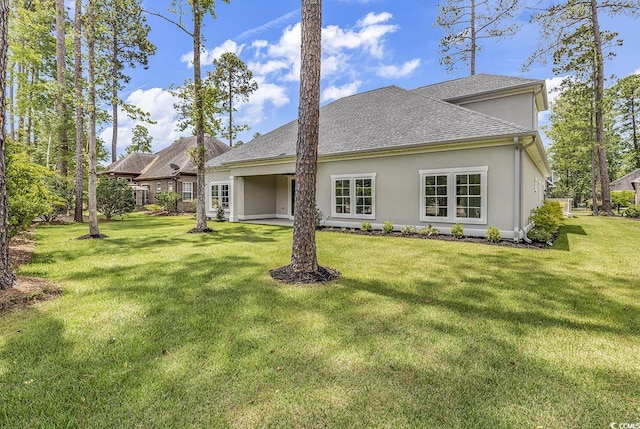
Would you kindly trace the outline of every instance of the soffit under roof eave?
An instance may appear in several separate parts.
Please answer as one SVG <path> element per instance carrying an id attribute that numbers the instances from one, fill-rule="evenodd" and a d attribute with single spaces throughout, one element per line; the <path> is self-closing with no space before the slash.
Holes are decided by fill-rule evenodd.
<path id="1" fill-rule="evenodd" d="M 521 138 L 528 137 L 539 137 L 537 132 L 528 131 L 519 133 L 509 134 L 498 136 L 488 136 L 483 138 L 473 139 L 463 139 L 432 143 L 423 143 L 398 147 L 350 151 L 318 155 L 318 162 L 327 162 L 339 160 L 359 158 L 360 159 L 409 154 L 425 152 L 441 151 L 499 146 L 512 144 L 515 137 Z M 259 159 L 225 163 L 215 166 L 206 168 L 207 172 L 225 171 L 233 168 L 237 168 L 295 162 L 297 157 L 294 155 L 281 155 L 275 157 L 261 158 Z"/>
<path id="2" fill-rule="evenodd" d="M 542 140 L 539 134 L 536 131 L 534 145 L 529 146 L 526 150 L 531 158 L 537 166 L 541 173 L 547 178 L 552 176 L 551 169 Z"/>

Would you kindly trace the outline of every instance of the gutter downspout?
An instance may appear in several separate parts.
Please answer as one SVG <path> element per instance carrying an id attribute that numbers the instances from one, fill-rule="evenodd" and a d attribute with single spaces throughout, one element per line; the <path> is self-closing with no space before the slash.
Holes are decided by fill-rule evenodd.
<path id="1" fill-rule="evenodd" d="M 537 130 L 538 128 L 538 112 L 537 108 L 536 103 L 537 96 L 543 92 L 543 86 L 541 86 L 539 91 L 535 92 L 534 91 L 533 104 L 532 125 L 532 129 Z"/>
<path id="2" fill-rule="evenodd" d="M 514 167 L 515 171 L 514 178 L 514 191 L 515 195 L 514 202 L 514 241 L 518 242 L 522 238 L 525 242 L 530 243 L 530 241 L 523 230 L 521 222 L 523 201 L 523 154 L 526 149 L 536 143 L 536 136 L 534 136 L 531 142 L 525 145 L 519 142 L 519 138 L 514 136 L 515 153 L 514 157 L 515 157 Z"/>

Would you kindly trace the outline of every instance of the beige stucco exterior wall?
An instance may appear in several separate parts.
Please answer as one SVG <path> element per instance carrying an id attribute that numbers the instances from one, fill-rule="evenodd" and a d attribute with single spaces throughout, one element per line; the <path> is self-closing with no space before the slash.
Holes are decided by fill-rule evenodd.
<path id="1" fill-rule="evenodd" d="M 529 223 L 529 218 L 531 215 L 532 210 L 536 208 L 542 204 L 544 200 L 546 185 L 546 179 L 540 172 L 531 159 L 527 154 L 523 154 L 523 169 L 522 198 L 522 213 L 521 226 L 526 227 Z"/>
<path id="2" fill-rule="evenodd" d="M 341 227 L 358 228 L 363 220 L 369 220 L 375 228 L 381 228 L 383 221 L 392 220 L 397 230 L 408 224 L 420 228 L 430 223 L 444 233 L 448 233 L 454 221 L 427 222 L 420 219 L 422 207 L 420 170 L 486 167 L 487 171 L 486 197 L 487 213 L 485 221 L 481 223 L 463 223 L 465 234 L 483 236 L 489 226 L 497 226 L 505 238 L 514 238 L 516 180 L 516 150 L 512 142 L 497 143 L 493 146 L 478 148 L 457 148 L 450 150 L 364 158 L 320 160 L 318 164 L 317 187 L 317 206 L 323 212 L 325 225 Z M 278 217 L 289 218 L 291 172 L 294 168 L 294 163 L 245 167 L 215 172 L 207 172 L 206 182 L 231 182 L 231 221 Z M 332 175 L 375 174 L 375 213 L 373 219 L 332 217 Z M 522 156 L 522 190 L 523 194 L 520 226 L 526 227 L 532 209 L 540 205 L 544 198 L 545 178 L 524 150 Z"/>
<path id="3" fill-rule="evenodd" d="M 276 209 L 276 177 L 272 176 L 248 176 L 243 178 L 244 186 L 244 213 L 237 213 L 240 220 L 254 219 L 268 217 L 275 217 Z M 239 194 L 234 197 L 241 197 Z"/>
<path id="4" fill-rule="evenodd" d="M 293 176 L 277 175 L 275 178 L 276 193 L 275 210 L 275 214 L 277 218 L 289 218 L 289 189 L 291 178 Z"/>
<path id="5" fill-rule="evenodd" d="M 529 129 L 537 129 L 538 123 L 537 111 L 535 105 L 534 92 L 527 92 L 529 93 L 517 94 L 493 99 L 459 104 L 463 107 L 486 114 L 527 127 Z"/>
<path id="6" fill-rule="evenodd" d="M 331 217 L 331 175 L 375 173 L 375 219 L 368 219 L 374 227 L 380 228 L 385 220 L 391 220 L 398 230 L 405 225 L 422 227 L 430 223 L 446 234 L 455 222 L 424 222 L 420 220 L 421 203 L 421 191 L 420 170 L 488 166 L 487 179 L 487 218 L 484 224 L 463 224 L 468 235 L 484 235 L 488 227 L 494 225 L 500 229 L 505 237 L 513 236 L 514 210 L 513 198 L 514 192 L 514 148 L 512 144 L 500 146 L 478 149 L 461 149 L 439 152 L 319 163 L 317 184 L 318 206 L 323 212 L 327 225 L 341 226 L 359 228 L 362 218 L 347 218 Z"/>

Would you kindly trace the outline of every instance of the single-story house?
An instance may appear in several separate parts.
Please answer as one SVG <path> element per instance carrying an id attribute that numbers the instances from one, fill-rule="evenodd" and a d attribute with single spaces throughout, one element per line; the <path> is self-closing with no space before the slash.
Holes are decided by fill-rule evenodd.
<path id="1" fill-rule="evenodd" d="M 197 168 L 190 155 L 190 151 L 196 148 L 196 136 L 180 138 L 169 146 L 155 154 L 132 153 L 113 163 L 100 173 L 111 178 L 130 181 L 135 191 L 137 206 L 156 203 L 156 195 L 161 192 L 177 192 L 181 197 L 178 206 L 178 211 L 191 212 L 195 210 Z M 205 136 L 205 159 L 209 160 L 230 150 L 229 146 L 215 138 L 210 136 Z"/>
<path id="2" fill-rule="evenodd" d="M 640 205 L 640 168 L 634 171 L 610 183 L 610 187 L 611 191 L 617 191 L 630 190 L 635 192 L 634 205 Z"/>
<path id="3" fill-rule="evenodd" d="M 505 238 L 522 239 L 531 226 L 529 219 L 532 210 L 543 203 L 547 179 L 551 174 L 544 147 L 538 133 L 538 113 L 548 108 L 545 80 L 482 74 L 408 90 L 394 85 L 342 98 L 323 106 L 320 111 L 317 186 L 317 207 L 324 213 L 323 222 L 326 226 L 359 228 L 362 221 L 369 221 L 376 229 L 389 219 L 398 230 L 407 224 L 419 228 L 430 224 L 446 234 L 456 222 L 462 224 L 466 235 L 484 236 L 489 226 L 497 226 Z M 294 219 L 297 121 L 293 121 L 207 162 L 207 213 L 213 216 L 219 203 L 223 206 L 231 222 L 273 218 Z"/>

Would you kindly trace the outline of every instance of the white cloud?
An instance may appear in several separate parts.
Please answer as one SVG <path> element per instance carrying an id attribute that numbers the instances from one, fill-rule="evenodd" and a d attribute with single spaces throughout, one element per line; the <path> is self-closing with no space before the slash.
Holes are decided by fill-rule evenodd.
<path id="1" fill-rule="evenodd" d="M 384 45 L 385 37 L 399 29 L 398 25 L 384 24 L 393 18 L 392 14 L 385 12 L 368 14 L 357 22 L 353 28 L 343 28 L 336 25 L 330 25 L 323 28 L 322 39 L 323 56 L 322 71 L 323 79 L 338 74 L 347 74 L 355 68 L 351 63 L 351 58 L 357 54 L 361 58 L 363 52 L 371 57 L 377 59 L 384 57 L 386 53 Z M 272 74 L 271 79 L 278 79 L 285 82 L 295 82 L 299 80 L 300 64 L 301 24 L 286 26 L 278 42 L 271 44 L 264 40 L 255 41 L 250 45 L 255 51 L 253 60 L 249 64 L 249 68 L 257 75 L 267 76 Z"/>
<path id="2" fill-rule="evenodd" d="M 357 93 L 358 90 L 362 83 L 361 81 L 355 81 L 341 86 L 331 86 L 322 91 L 321 98 L 322 102 L 326 101 L 339 99 Z"/>
<path id="3" fill-rule="evenodd" d="M 551 78 L 545 80 L 547 89 L 549 104 L 552 105 L 562 93 L 561 88 L 562 83 L 567 79 L 572 79 L 572 76 L 559 76 Z"/>
<path id="4" fill-rule="evenodd" d="M 231 40 L 227 40 L 220 45 L 208 50 L 204 49 L 201 54 L 201 66 L 212 65 L 213 60 L 220 58 L 225 53 L 230 52 L 240 56 L 245 46 L 244 44 L 238 45 L 237 42 Z M 193 68 L 193 51 L 185 54 L 181 57 L 181 62 L 187 63 L 189 68 Z"/>
<path id="5" fill-rule="evenodd" d="M 238 106 L 239 110 L 236 117 L 239 122 L 255 127 L 262 123 L 267 123 L 277 110 L 291 105 L 291 98 L 297 100 L 297 94 L 300 71 L 301 23 L 284 26 L 278 39 L 264 39 L 246 40 L 246 44 L 241 44 L 229 39 L 219 46 L 203 51 L 203 64 L 210 63 L 216 57 L 227 51 L 234 52 L 238 57 L 242 53 L 249 69 L 253 72 L 254 78 L 258 83 L 258 90 L 249 97 L 248 103 Z M 329 101 L 356 93 L 360 88 L 367 74 L 377 70 L 381 59 L 389 55 L 386 46 L 386 37 L 399 30 L 399 26 L 388 23 L 394 18 L 389 12 L 372 13 L 366 15 L 350 26 L 343 27 L 332 25 L 323 28 L 322 41 L 322 75 L 324 91 L 321 96 L 322 101 Z M 420 65 L 420 61 L 416 59 L 403 64 L 381 67 L 378 73 L 383 73 L 390 77 L 399 77 L 408 75 Z M 241 34 L 246 38 L 278 25 L 283 25 L 300 11 L 295 11 Z M 182 56 L 182 61 L 188 63 L 191 68 L 192 52 Z"/>
<path id="6" fill-rule="evenodd" d="M 270 106 L 277 108 L 287 105 L 290 101 L 285 87 L 272 83 L 266 82 L 264 77 L 259 76 L 255 78 L 258 83 L 258 89 L 249 96 L 248 102 L 239 107 L 238 120 L 242 123 L 253 125 L 260 123 L 265 119 L 265 111 Z"/>
<path id="7" fill-rule="evenodd" d="M 366 49 L 374 58 L 380 58 L 384 56 L 384 37 L 389 34 L 396 32 L 399 28 L 397 25 L 381 24 L 391 19 L 393 15 L 387 12 L 376 14 L 372 12 L 357 22 L 357 30 L 351 29 L 344 29 L 334 25 L 328 26 L 323 29 L 322 39 L 323 49 L 330 54 L 342 51 L 346 49 L 354 50 L 359 49 Z"/>
<path id="8" fill-rule="evenodd" d="M 152 120 L 156 121 L 156 124 L 142 124 L 148 129 L 150 134 L 153 138 L 152 145 L 154 152 L 159 151 L 188 132 L 178 132 L 176 128 L 177 121 L 176 114 L 173 104 L 178 100 L 168 91 L 160 88 L 152 88 L 147 90 L 143 90 L 139 89 L 132 92 L 125 101 L 130 104 L 137 106 L 144 111 L 149 113 Z M 118 153 L 122 153 L 131 142 L 132 130 L 139 122 L 130 119 L 122 112 L 119 113 L 118 138 Z M 110 148 L 112 134 L 112 128 L 110 127 L 101 132 L 100 136 Z"/>
<path id="9" fill-rule="evenodd" d="M 639 68 L 635 70 L 634 73 L 635 74 L 640 74 L 640 68 Z"/>
<path id="10" fill-rule="evenodd" d="M 413 73 L 420 65 L 421 59 L 417 58 L 406 62 L 401 66 L 391 65 L 382 66 L 378 67 L 376 72 L 379 76 L 387 78 L 398 78 L 405 77 Z"/>
<path id="11" fill-rule="evenodd" d="M 386 22 L 394 16 L 392 14 L 387 12 L 383 12 L 379 14 L 375 14 L 374 12 L 371 12 L 361 19 L 357 21 L 357 25 L 363 27 L 378 24 L 382 22 Z"/>

